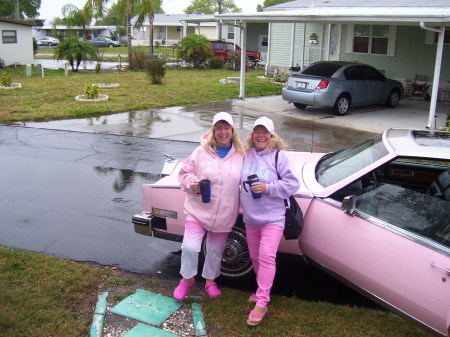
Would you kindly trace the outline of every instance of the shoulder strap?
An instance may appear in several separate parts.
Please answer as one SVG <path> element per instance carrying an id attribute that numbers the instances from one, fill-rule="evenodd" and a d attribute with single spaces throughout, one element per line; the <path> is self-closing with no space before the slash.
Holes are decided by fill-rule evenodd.
<path id="1" fill-rule="evenodd" d="M 275 157 L 275 166 L 277 174 L 278 179 L 281 180 L 281 178 L 278 172 L 277 166 L 278 158 L 279 150 L 277 150 Z M 288 208 L 288 203 L 286 199 L 284 199 L 285 207 Z"/>

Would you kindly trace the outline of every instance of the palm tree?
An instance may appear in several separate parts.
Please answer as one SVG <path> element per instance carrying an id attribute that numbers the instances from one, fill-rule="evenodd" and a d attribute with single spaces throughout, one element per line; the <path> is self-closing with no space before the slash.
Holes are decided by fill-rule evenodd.
<path id="1" fill-rule="evenodd" d="M 54 59 L 59 60 L 66 59 L 69 63 L 71 67 L 73 72 L 78 72 L 78 68 L 82 61 L 91 60 L 98 60 L 98 54 L 97 47 L 93 44 L 87 41 L 80 41 L 75 37 L 70 37 L 65 39 L 56 47 L 54 55 Z"/>
<path id="2" fill-rule="evenodd" d="M 147 14 L 149 19 L 150 33 L 150 55 L 154 55 L 154 49 L 153 45 L 154 41 L 154 17 L 155 13 L 163 13 L 162 7 L 162 0 L 138 0 L 137 6 L 138 12 L 138 17 L 135 25 L 137 28 L 142 26 L 144 19 Z"/>
<path id="3" fill-rule="evenodd" d="M 56 25 L 66 25 L 68 31 L 73 28 L 77 27 L 81 27 L 83 32 L 83 39 L 87 40 L 86 39 L 87 34 L 86 32 L 86 28 L 90 23 L 92 19 L 92 12 L 85 9 L 81 10 L 75 6 L 71 4 L 67 4 L 63 6 L 61 11 L 63 15 L 63 18 L 56 18 L 53 22 L 53 30 L 56 30 Z"/>
<path id="4" fill-rule="evenodd" d="M 183 38 L 180 42 L 179 57 L 187 62 L 192 62 L 195 68 L 199 68 L 208 58 L 212 56 L 212 52 L 210 47 L 210 43 L 205 35 L 190 35 Z"/>

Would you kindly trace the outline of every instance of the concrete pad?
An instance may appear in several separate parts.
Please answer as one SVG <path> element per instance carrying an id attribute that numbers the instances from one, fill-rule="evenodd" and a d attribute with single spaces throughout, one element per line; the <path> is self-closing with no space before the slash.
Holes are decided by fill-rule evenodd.
<path id="1" fill-rule="evenodd" d="M 164 330 L 151 326 L 141 323 L 140 323 L 130 330 L 125 334 L 121 337 L 142 337 L 146 336 L 159 337 L 179 337 L 179 335 L 174 334 L 168 331 Z"/>
<path id="2" fill-rule="evenodd" d="M 138 289 L 135 293 L 124 299 L 110 310 L 113 313 L 132 318 L 149 324 L 158 325 L 162 324 L 168 317 L 181 307 L 182 303 L 175 300 L 175 299 L 164 296 L 147 291 Z"/>

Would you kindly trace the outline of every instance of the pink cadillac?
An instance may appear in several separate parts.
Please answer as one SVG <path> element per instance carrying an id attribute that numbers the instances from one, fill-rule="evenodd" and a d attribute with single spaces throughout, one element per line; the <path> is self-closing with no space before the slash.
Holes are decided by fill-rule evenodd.
<path id="1" fill-rule="evenodd" d="M 315 264 L 393 311 L 417 322 L 438 335 L 449 336 L 450 312 L 450 132 L 423 130 L 391 129 L 380 135 L 364 141 L 350 148 L 329 154 L 315 153 L 288 152 L 289 156 L 301 182 L 301 187 L 295 195 L 303 211 L 304 217 L 304 229 L 299 240 L 282 240 L 279 251 L 305 257 L 310 262 Z M 134 228 L 139 233 L 181 242 L 184 229 L 183 205 L 185 196 L 178 186 L 177 175 L 181 163 L 169 159 L 173 167 L 172 172 L 155 183 L 143 186 L 144 212 L 133 217 Z M 251 270 L 243 223 L 240 216 L 229 237 L 223 259 L 221 273 L 227 277 L 241 277 Z"/>

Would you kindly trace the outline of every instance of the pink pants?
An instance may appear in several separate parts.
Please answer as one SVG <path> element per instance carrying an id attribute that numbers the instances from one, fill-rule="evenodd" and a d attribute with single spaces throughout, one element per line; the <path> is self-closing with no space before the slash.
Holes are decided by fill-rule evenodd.
<path id="1" fill-rule="evenodd" d="M 270 292 L 276 272 L 276 255 L 281 238 L 283 234 L 283 229 L 281 226 L 273 224 L 269 224 L 261 226 L 246 226 L 246 233 L 250 256 L 252 261 L 254 270 L 256 274 L 256 279 L 258 286 L 256 293 L 256 305 L 260 307 L 266 307 L 270 300 Z"/>
<path id="2" fill-rule="evenodd" d="M 193 277 L 197 274 L 198 266 L 198 257 L 203 239 L 204 236 L 207 232 L 205 262 L 203 268 L 202 277 L 206 279 L 213 280 L 219 276 L 223 253 L 228 235 L 230 233 L 221 233 L 209 232 L 198 223 L 191 221 L 186 221 L 183 241 L 182 245 L 181 266 L 180 273 L 184 279 L 189 279 Z"/>

